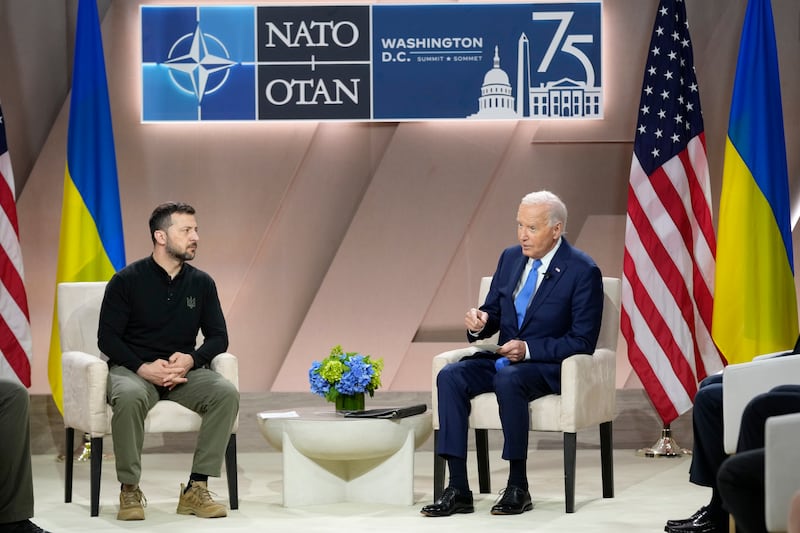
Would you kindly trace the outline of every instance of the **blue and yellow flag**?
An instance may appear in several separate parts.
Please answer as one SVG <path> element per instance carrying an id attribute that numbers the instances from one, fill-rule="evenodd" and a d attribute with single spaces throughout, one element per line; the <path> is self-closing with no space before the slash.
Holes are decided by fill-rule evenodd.
<path id="1" fill-rule="evenodd" d="M 798 335 L 798 321 L 794 279 L 787 164 L 776 43 L 770 0 L 750 0 L 745 14 L 734 85 L 725 151 L 718 231 L 715 297 L 712 330 L 713 338 L 729 363 L 745 362 L 757 355 L 792 348 Z"/>
<path id="2" fill-rule="evenodd" d="M 125 253 L 114 144 L 102 41 L 96 0 L 79 0 L 67 146 L 67 155 L 62 208 L 57 276 L 56 283 L 78 281 L 96 281 L 107 280 L 119 269 L 125 265 Z M 55 303 L 48 368 L 48 375 L 54 400 L 61 412 L 63 403 L 61 352 Z"/>

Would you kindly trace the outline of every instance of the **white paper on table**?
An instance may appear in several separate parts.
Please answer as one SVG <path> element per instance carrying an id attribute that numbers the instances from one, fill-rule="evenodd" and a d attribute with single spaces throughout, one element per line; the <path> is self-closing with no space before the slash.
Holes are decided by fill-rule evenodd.
<path id="1" fill-rule="evenodd" d="M 258 417 L 262 419 L 281 418 L 295 418 L 300 416 L 296 411 L 264 411 L 258 413 Z"/>

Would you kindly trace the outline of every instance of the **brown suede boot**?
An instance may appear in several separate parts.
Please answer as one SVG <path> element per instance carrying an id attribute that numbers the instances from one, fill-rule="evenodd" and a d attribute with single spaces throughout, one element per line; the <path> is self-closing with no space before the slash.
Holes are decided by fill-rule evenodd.
<path id="1" fill-rule="evenodd" d="M 193 514 L 202 518 L 214 518 L 227 516 L 227 510 L 224 505 L 214 502 L 207 487 L 207 482 L 195 481 L 191 481 L 188 490 L 185 490 L 185 486 L 181 483 L 181 490 L 177 509 L 177 513 L 186 515 Z"/>
<path id="2" fill-rule="evenodd" d="M 120 507 L 118 512 L 117 519 L 126 521 L 131 520 L 145 520 L 144 508 L 146 505 L 146 499 L 143 494 L 138 485 L 123 485 L 120 495 Z"/>

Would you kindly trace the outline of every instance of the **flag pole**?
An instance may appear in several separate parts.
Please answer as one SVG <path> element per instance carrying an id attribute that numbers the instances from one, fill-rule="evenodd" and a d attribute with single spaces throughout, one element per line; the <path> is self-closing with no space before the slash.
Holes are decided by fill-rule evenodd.
<path id="1" fill-rule="evenodd" d="M 89 433 L 84 433 L 83 436 L 84 438 L 83 447 L 80 453 L 77 453 L 76 460 L 80 462 L 89 462 L 91 458 L 91 439 Z"/>
<path id="2" fill-rule="evenodd" d="M 664 424 L 660 437 L 653 446 L 637 450 L 637 455 L 650 458 L 657 458 L 661 457 L 668 458 L 678 458 L 687 455 L 691 455 L 691 450 L 680 447 L 672 436 L 670 424 Z"/>

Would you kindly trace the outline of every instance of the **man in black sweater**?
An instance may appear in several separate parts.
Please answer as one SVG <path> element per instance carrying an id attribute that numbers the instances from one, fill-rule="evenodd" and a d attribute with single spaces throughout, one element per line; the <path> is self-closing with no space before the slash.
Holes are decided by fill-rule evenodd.
<path id="1" fill-rule="evenodd" d="M 119 520 L 144 520 L 145 497 L 139 487 L 145 416 L 160 399 L 172 400 L 200 414 L 203 419 L 199 433 L 189 483 L 181 488 L 177 512 L 208 518 L 227 516 L 226 506 L 213 501 L 207 488 L 208 476 L 219 477 L 225 450 L 239 407 L 239 393 L 234 385 L 207 367 L 213 358 L 227 349 L 228 341 L 226 326 L 215 284 L 210 276 L 186 263 L 194 258 L 199 238 L 194 208 L 188 204 L 169 202 L 156 207 L 149 220 L 150 233 L 154 246 L 152 255 L 131 264 L 114 275 L 108 283 L 101 308 L 98 335 L 98 347 L 109 359 L 108 397 L 113 410 L 112 429 L 117 475 L 121 485 Z M 204 342 L 196 348 L 197 331 L 203 332 Z"/>

